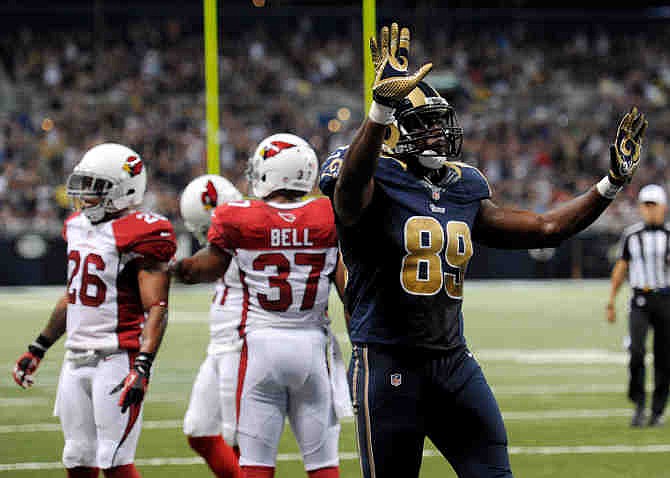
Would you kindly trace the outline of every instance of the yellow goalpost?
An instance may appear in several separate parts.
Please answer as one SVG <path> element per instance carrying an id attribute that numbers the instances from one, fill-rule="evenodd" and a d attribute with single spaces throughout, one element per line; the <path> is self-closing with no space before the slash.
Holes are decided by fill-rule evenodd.
<path id="1" fill-rule="evenodd" d="M 220 174 L 219 146 L 219 98 L 218 59 L 219 55 L 218 34 L 217 0 L 203 0 L 204 13 L 205 67 L 206 109 L 207 139 L 207 170 L 209 174 Z M 364 105 L 366 114 L 372 100 L 371 86 L 374 80 L 374 73 L 369 46 L 369 39 L 376 34 L 376 0 L 362 0 L 362 30 L 364 98 Z"/>
<path id="2" fill-rule="evenodd" d="M 374 69 L 372 63 L 371 55 L 369 47 L 369 41 L 371 37 L 376 35 L 376 0 L 363 0 L 362 10 L 363 26 L 362 30 L 363 32 L 363 48 L 364 94 L 365 108 L 366 114 L 372 101 L 372 95 L 371 86 L 374 80 Z"/>
<path id="3" fill-rule="evenodd" d="M 204 28 L 205 50 L 205 74 L 207 141 L 207 173 L 212 174 L 220 174 L 219 150 L 219 93 L 218 70 L 218 33 L 217 0 L 204 0 Z"/>

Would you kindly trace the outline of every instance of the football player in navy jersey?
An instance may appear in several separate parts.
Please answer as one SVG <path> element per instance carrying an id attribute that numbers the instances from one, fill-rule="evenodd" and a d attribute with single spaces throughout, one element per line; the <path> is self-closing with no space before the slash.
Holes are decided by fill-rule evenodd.
<path id="1" fill-rule="evenodd" d="M 357 413 L 357 433 L 364 478 L 418 477 L 425 436 L 429 437 L 461 478 L 511 477 L 506 432 L 498 405 L 476 360 L 467 349 L 463 331 L 462 301 L 464 272 L 473 253 L 473 240 L 491 247 L 524 249 L 554 246 L 590 225 L 609 205 L 623 185 L 631 179 L 638 165 L 642 140 L 648 121 L 634 108 L 622 118 L 610 151 L 610 173 L 585 193 L 543 214 L 496 206 L 487 180 L 478 169 L 457 161 L 464 136 L 452 106 L 423 80 L 432 66 L 428 63 L 411 75 L 408 71 L 409 30 L 395 24 L 381 29 L 380 40 L 370 39 L 376 72 L 371 110 L 350 145 L 332 153 L 322 168 L 320 188 L 333 201 L 342 256 L 349 271 L 345 307 L 351 317 L 350 332 L 353 348 L 350 376 L 352 394 Z"/>

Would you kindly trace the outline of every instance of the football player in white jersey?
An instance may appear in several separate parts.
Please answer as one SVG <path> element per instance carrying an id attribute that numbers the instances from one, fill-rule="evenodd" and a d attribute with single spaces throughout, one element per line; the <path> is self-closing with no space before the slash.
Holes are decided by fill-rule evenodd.
<path id="1" fill-rule="evenodd" d="M 54 414 L 60 418 L 65 440 L 62 460 L 69 478 L 95 478 L 101 468 L 106 478 L 136 478 L 140 476 L 133 463 L 141 425 L 142 403 L 149 382 L 151 367 L 167 325 L 167 305 L 169 286 L 168 264 L 177 247 L 171 222 L 161 216 L 136 210 L 142 201 L 146 186 L 146 171 L 140 156 L 126 146 L 106 142 L 88 150 L 67 180 L 67 192 L 79 209 L 64 222 L 63 237 L 67 241 L 68 276 L 65 294 L 57 303 L 46 326 L 17 362 L 13 374 L 15 381 L 23 388 L 31 387 L 38 366 L 48 348 L 64 334 L 66 353 L 59 381 Z"/>
<path id="2" fill-rule="evenodd" d="M 242 313 L 238 336 L 243 340 L 240 360 L 237 403 L 240 462 L 243 477 L 266 478 L 274 476 L 278 444 L 287 416 L 299 445 L 309 478 L 334 478 L 339 476 L 338 441 L 340 428 L 338 418 L 352 414 L 344 367 L 336 341 L 330 332 L 326 309 L 331 282 L 335 278 L 338 261 L 337 238 L 332 207 L 326 198 L 302 198 L 313 189 L 317 171 L 317 158 L 311 147 L 299 137 L 289 134 L 277 134 L 262 140 L 250 161 L 250 183 L 257 200 L 235 201 L 216 207 L 208 235 L 209 245 L 195 254 L 172 265 L 171 270 L 178 279 L 187 283 L 214 281 L 223 275 L 233 262 L 237 262 L 243 292 Z"/>
<path id="3" fill-rule="evenodd" d="M 236 430 L 237 423 L 236 396 L 240 355 L 242 343 L 238 330 L 242 318 L 243 291 L 236 262 L 233 258 L 225 275 L 217 281 L 215 294 L 210 310 L 210 340 L 207 350 L 207 356 L 200 368 L 193 386 L 189 405 L 184 420 L 184 432 L 192 449 L 204 458 L 215 476 L 219 478 L 235 478 L 240 476 Z M 242 194 L 226 179 L 217 175 L 203 175 L 192 180 L 185 188 L 180 199 L 180 211 L 186 227 L 198 240 L 201 245 L 205 245 L 212 214 L 215 207 L 226 202 L 242 199 Z"/>

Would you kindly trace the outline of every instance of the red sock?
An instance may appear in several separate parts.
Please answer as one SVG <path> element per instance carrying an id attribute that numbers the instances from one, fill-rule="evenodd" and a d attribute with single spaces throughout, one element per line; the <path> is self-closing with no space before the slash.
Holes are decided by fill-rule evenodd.
<path id="1" fill-rule="evenodd" d="M 242 466 L 241 469 L 243 478 L 274 478 L 275 469 L 274 467 L 260 466 Z"/>
<path id="2" fill-rule="evenodd" d="M 76 467 L 72 468 L 67 468 L 67 478 L 97 478 L 99 473 L 99 468 L 89 467 Z"/>
<path id="3" fill-rule="evenodd" d="M 332 467 L 327 467 L 309 471 L 307 472 L 309 478 L 339 478 L 339 466 L 334 466 Z"/>
<path id="4" fill-rule="evenodd" d="M 217 478 L 241 478 L 242 474 L 238 462 L 238 458 L 233 448 L 228 445 L 219 434 L 218 436 L 188 437 L 188 441 L 192 449 L 205 459 L 210 468 Z"/>
<path id="5" fill-rule="evenodd" d="M 119 466 L 103 470 L 104 476 L 107 478 L 142 478 L 138 471 L 133 463 L 125 465 Z"/>

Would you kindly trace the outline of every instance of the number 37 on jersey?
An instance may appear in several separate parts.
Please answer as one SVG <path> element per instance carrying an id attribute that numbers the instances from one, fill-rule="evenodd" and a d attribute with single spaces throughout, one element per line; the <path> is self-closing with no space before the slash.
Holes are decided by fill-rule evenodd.
<path id="1" fill-rule="evenodd" d="M 425 216 L 413 216 L 406 220 L 403 230 L 403 238 L 405 253 L 401 263 L 400 281 L 403 288 L 407 293 L 415 295 L 436 295 L 443 287 L 448 296 L 454 299 L 462 299 L 464 274 L 468 263 L 473 254 L 473 246 L 469 226 L 463 221 L 449 221 L 443 226 L 435 217 Z"/>

